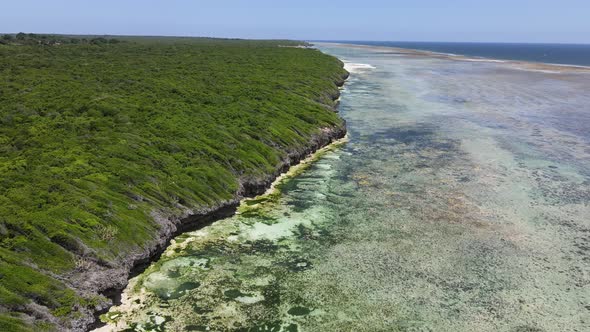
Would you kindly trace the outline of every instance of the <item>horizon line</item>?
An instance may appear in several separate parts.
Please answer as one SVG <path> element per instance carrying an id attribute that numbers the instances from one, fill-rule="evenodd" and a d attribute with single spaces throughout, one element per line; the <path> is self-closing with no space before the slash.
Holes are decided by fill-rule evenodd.
<path id="1" fill-rule="evenodd" d="M 28 32 L 20 31 L 18 32 L 0 32 L 0 35 L 15 35 L 19 33 L 64 36 L 103 36 L 126 37 L 153 37 L 176 38 L 198 38 L 221 39 L 254 40 L 285 40 L 309 42 L 337 42 L 346 43 L 357 42 L 380 43 L 384 42 L 399 43 L 453 43 L 476 44 L 526 44 L 549 45 L 590 45 L 590 43 L 582 42 L 541 42 L 519 41 L 461 41 L 439 40 L 388 40 L 378 39 L 374 40 L 368 39 L 321 39 L 277 38 L 245 37 L 220 37 L 201 35 L 191 35 L 143 34 L 121 34 L 81 33 L 74 33 L 40 32 Z"/>

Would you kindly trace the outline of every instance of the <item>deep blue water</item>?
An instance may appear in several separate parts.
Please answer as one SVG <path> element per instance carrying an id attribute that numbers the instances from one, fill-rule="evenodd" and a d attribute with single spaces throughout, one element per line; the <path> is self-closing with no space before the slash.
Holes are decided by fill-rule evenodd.
<path id="1" fill-rule="evenodd" d="M 423 50 L 436 52 L 470 56 L 508 60 L 516 60 L 560 64 L 565 64 L 586 66 L 590 66 L 590 44 L 535 44 L 513 43 L 475 43 L 453 42 L 397 42 L 375 41 L 332 41 L 343 43 L 364 45 L 397 47 L 401 48 Z"/>

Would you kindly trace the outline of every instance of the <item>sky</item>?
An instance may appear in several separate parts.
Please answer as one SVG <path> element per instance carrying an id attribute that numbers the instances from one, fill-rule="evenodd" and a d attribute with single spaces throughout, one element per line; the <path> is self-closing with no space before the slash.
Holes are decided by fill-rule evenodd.
<path id="1" fill-rule="evenodd" d="M 332 1 L 310 0 L 101 0 L 3 0 L 0 9 L 0 32 L 6 33 L 21 32 L 75 34 L 204 36 L 211 37 L 317 40 L 431 41 L 590 43 L 590 0 L 360 0 L 346 0 Z"/>

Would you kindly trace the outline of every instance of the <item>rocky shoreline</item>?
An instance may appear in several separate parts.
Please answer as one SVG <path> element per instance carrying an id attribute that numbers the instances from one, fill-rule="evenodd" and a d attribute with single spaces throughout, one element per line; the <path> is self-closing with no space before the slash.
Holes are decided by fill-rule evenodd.
<path id="1" fill-rule="evenodd" d="M 345 136 L 347 131 L 344 121 L 341 126 L 322 128 L 319 134 L 312 137 L 306 146 L 288 153 L 288 157 L 284 159 L 274 172 L 263 179 L 254 181 L 246 180 L 240 183 L 240 188 L 233 199 L 221 202 L 217 205 L 196 211 L 187 207 L 183 207 L 185 212 L 180 216 L 167 216 L 157 211 L 152 211 L 151 215 L 160 226 L 160 230 L 155 239 L 144 247 L 124 257 L 113 263 L 95 262 L 85 262 L 86 266 L 58 278 L 82 294 L 90 296 L 100 294 L 109 299 L 97 305 L 93 311 L 86 308 L 77 308 L 82 315 L 79 319 L 69 322 L 71 326 L 67 327 L 47 313 L 43 318 L 55 324 L 64 330 L 79 331 L 86 331 L 102 326 L 98 316 L 107 311 L 111 306 L 119 303 L 121 294 L 128 283 L 129 279 L 143 272 L 151 263 L 159 258 L 174 237 L 182 233 L 199 229 L 217 220 L 232 216 L 236 211 L 242 199 L 254 197 L 263 193 L 268 189 L 277 177 L 316 151 Z M 333 105 L 326 105 L 337 113 L 339 91 L 329 95 Z M 348 73 L 333 83 L 339 87 L 343 86 L 349 74 Z M 42 311 L 38 307 L 36 311 Z"/>

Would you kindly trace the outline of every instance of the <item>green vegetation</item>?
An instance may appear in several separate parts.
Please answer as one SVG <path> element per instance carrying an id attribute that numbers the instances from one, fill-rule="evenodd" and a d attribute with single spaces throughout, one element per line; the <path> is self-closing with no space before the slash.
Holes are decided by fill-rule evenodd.
<path id="1" fill-rule="evenodd" d="M 90 263 L 105 266 L 116 265 L 121 258 L 153 240 L 160 226 L 150 214 L 155 211 L 165 217 L 179 216 L 188 209 L 200 210 L 234 198 L 241 183 L 265 178 L 274 173 L 289 153 L 302 150 L 323 127 L 342 127 L 342 121 L 330 108 L 337 93 L 335 82 L 340 81 L 345 73 L 339 61 L 318 51 L 292 47 L 297 43 L 281 41 L 251 41 L 181 38 L 119 38 L 84 38 L 20 34 L 1 38 L 0 49 L 0 331 L 53 329 L 55 325 L 48 324 L 44 307 L 65 326 L 82 315 L 83 308 L 93 308 L 101 299 L 98 295 L 80 291 L 67 281 L 74 271 L 83 271 Z"/>
<path id="2" fill-rule="evenodd" d="M 5 34 L 0 39 L 0 44 L 13 45 L 37 45 L 56 46 L 64 44 L 92 44 L 96 45 L 111 44 L 115 44 L 121 42 L 121 40 L 113 38 L 94 36 L 86 38 L 82 38 L 74 36 L 46 35 L 41 34 L 25 33 L 22 32 L 15 35 Z"/>

